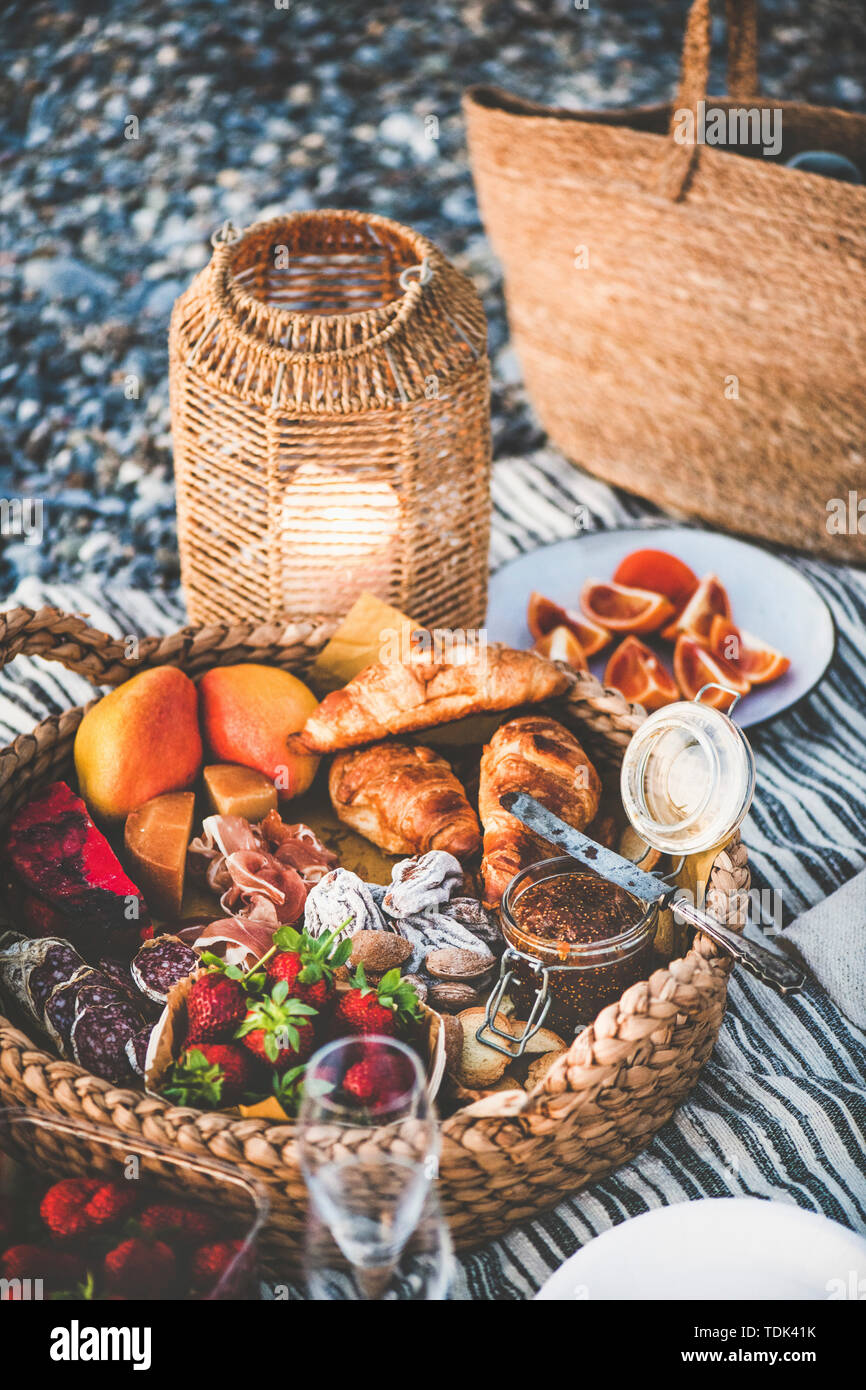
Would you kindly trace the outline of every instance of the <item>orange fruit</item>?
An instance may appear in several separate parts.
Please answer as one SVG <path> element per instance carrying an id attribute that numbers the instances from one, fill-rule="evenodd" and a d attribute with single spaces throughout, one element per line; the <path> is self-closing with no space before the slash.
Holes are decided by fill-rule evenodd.
<path id="1" fill-rule="evenodd" d="M 608 660 L 604 675 L 604 684 L 618 689 L 627 699 L 641 704 L 649 712 L 680 699 L 680 692 L 674 679 L 655 654 L 634 636 L 629 634 L 619 645 Z"/>
<path id="2" fill-rule="evenodd" d="M 622 560 L 613 574 L 613 581 L 627 586 L 641 588 L 662 594 L 671 601 L 678 610 L 683 608 L 698 587 L 698 577 L 683 561 L 667 552 L 654 549 L 641 549 L 631 553 Z"/>
<path id="3" fill-rule="evenodd" d="M 579 614 L 558 605 L 534 590 L 530 595 L 527 614 L 527 622 L 531 635 L 536 641 L 557 627 L 563 626 L 571 631 L 579 643 L 585 657 L 593 656 L 611 641 L 611 633 L 604 626 L 588 621 Z"/>
<path id="4" fill-rule="evenodd" d="M 661 636 L 668 640 L 675 641 L 681 632 L 687 632 L 705 642 L 709 641 L 711 624 L 714 616 L 720 615 L 728 619 L 732 616 L 730 602 L 726 591 L 715 574 L 708 574 L 702 578 L 697 588 L 688 602 L 673 623 L 663 629 Z"/>
<path id="5" fill-rule="evenodd" d="M 598 580 L 589 580 L 584 584 L 580 597 L 581 605 L 586 616 L 592 621 L 615 631 L 642 633 L 647 633 L 657 629 L 674 615 L 674 605 L 662 595 L 651 591 Z"/>
<path id="6" fill-rule="evenodd" d="M 575 670 L 587 670 L 588 666 L 585 655 L 580 643 L 570 628 L 560 625 L 547 632 L 536 641 L 533 650 L 551 660 L 564 661 Z"/>
<path id="7" fill-rule="evenodd" d="M 713 618 L 710 631 L 709 646 L 714 655 L 724 660 L 753 685 L 769 683 L 783 674 L 790 667 L 790 660 L 776 650 L 752 635 L 736 627 L 728 618 L 718 615 Z"/>
<path id="8" fill-rule="evenodd" d="M 688 699 L 695 699 L 702 687 L 709 683 L 725 686 L 726 690 L 714 689 L 705 693 L 701 702 L 715 708 L 727 710 L 736 697 L 727 690 L 743 696 L 750 690 L 750 682 L 742 677 L 731 664 L 713 653 L 692 634 L 683 633 L 678 637 L 674 653 L 674 674 L 683 696 Z"/>

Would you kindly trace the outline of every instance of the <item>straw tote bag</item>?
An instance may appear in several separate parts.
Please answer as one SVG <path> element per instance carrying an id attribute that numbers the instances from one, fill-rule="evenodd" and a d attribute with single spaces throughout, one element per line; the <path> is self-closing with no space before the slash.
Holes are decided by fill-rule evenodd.
<path id="1" fill-rule="evenodd" d="M 470 152 L 482 216 L 504 270 L 510 322 L 530 397 L 551 438 L 576 464 L 669 509 L 744 533 L 850 560 L 866 561 L 866 280 L 866 188 L 784 166 L 802 150 L 821 148 L 849 157 L 866 173 L 866 116 L 758 96 L 756 16 L 754 0 L 728 0 L 728 97 L 707 97 L 711 33 L 709 0 L 694 0 L 687 22 L 679 91 L 675 103 L 615 112 L 575 112 L 542 107 L 488 87 L 474 88 L 465 96 Z M 752 109 L 771 131 L 781 123 L 781 149 L 768 158 L 759 144 L 735 143 L 743 130 L 755 131 Z M 727 146 L 699 142 L 703 117 L 718 109 Z M 694 114 L 696 141 L 683 144 L 685 110 Z"/>

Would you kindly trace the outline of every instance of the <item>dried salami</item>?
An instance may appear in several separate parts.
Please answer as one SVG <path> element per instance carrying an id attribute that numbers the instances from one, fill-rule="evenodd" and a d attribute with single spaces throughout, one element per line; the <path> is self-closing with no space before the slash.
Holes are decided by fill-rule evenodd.
<path id="1" fill-rule="evenodd" d="M 0 986 L 42 1031 L 46 1031 L 44 1020 L 44 1006 L 53 989 L 71 977 L 85 962 L 74 946 L 63 938 L 55 937 L 25 938 L 11 943 L 0 954 Z"/>
<path id="2" fill-rule="evenodd" d="M 50 946 L 41 962 L 31 966 L 28 981 L 28 990 L 36 1011 L 42 1011 L 46 1001 L 55 986 L 67 979 L 85 963 L 79 952 L 67 941 L 60 939 Z"/>
<path id="3" fill-rule="evenodd" d="M 132 1070 L 136 1075 L 143 1079 L 145 1075 L 145 1065 L 148 1047 L 153 1030 L 152 1024 L 147 1024 L 130 1036 L 127 1040 L 125 1048 L 127 1059 Z"/>
<path id="4" fill-rule="evenodd" d="M 174 936 L 162 935 L 147 942 L 140 948 L 131 965 L 132 979 L 137 987 L 152 1003 L 164 1005 L 172 986 L 190 974 L 199 964 L 199 954 Z"/>
<path id="5" fill-rule="evenodd" d="M 96 968 L 114 982 L 122 993 L 132 1001 L 136 1000 L 137 991 L 131 976 L 129 963 L 109 957 L 103 956 L 96 961 Z"/>
<path id="6" fill-rule="evenodd" d="M 126 1051 L 127 1040 L 142 1027 L 141 1017 L 132 1006 L 125 1002 L 86 1007 L 77 1014 L 71 1029 L 71 1045 L 74 1060 L 86 1070 L 99 1077 L 116 1084 L 129 1080 L 131 1070 Z"/>
<path id="7" fill-rule="evenodd" d="M 81 966 L 70 979 L 55 986 L 45 1003 L 44 1016 L 46 1028 L 62 1056 L 71 1058 L 70 1036 L 73 1022 L 78 1011 L 78 995 L 81 984 L 96 973 L 90 966 Z"/>

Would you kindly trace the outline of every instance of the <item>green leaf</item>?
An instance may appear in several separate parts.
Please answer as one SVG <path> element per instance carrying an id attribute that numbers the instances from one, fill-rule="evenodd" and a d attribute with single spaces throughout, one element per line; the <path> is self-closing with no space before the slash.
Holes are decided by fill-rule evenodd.
<path id="1" fill-rule="evenodd" d="M 286 1013 L 290 1016 L 303 1017 L 311 1018 L 317 1016 L 319 1011 L 315 1007 L 297 999 L 293 998 L 287 1001 Z"/>
<path id="2" fill-rule="evenodd" d="M 277 1043 L 275 1035 L 271 1033 L 266 1033 L 264 1040 L 264 1051 L 269 1060 L 274 1062 L 278 1059 L 280 1050 Z"/>
<path id="3" fill-rule="evenodd" d="M 289 987 L 287 981 L 281 979 L 274 987 L 271 993 L 271 998 L 273 1002 L 278 1004 L 283 1002 L 287 998 Z"/>
<path id="4" fill-rule="evenodd" d="M 333 968 L 338 968 L 345 964 L 351 955 L 352 949 L 352 944 L 351 939 L 345 939 L 339 945 L 333 954 L 330 958 L 330 963 Z"/>
<path id="5" fill-rule="evenodd" d="M 284 925 L 274 934 L 273 941 L 281 950 L 296 951 L 302 945 L 302 939 L 300 934 L 292 927 L 288 925 Z"/>
<path id="6" fill-rule="evenodd" d="M 401 980 L 400 970 L 397 967 L 387 972 L 382 978 L 379 985 L 379 995 L 392 995 L 394 991 L 398 988 Z"/>

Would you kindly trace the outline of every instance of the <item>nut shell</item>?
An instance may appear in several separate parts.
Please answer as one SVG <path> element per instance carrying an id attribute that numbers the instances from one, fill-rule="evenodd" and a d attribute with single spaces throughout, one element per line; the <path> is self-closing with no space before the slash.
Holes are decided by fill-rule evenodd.
<path id="1" fill-rule="evenodd" d="M 394 968 L 399 968 L 408 960 L 412 953 L 412 948 L 409 942 L 394 932 L 379 930 L 363 929 L 353 934 L 350 961 L 352 968 L 363 964 L 365 971 L 374 975 L 381 975 Z"/>
<path id="2" fill-rule="evenodd" d="M 425 967 L 430 975 L 437 979 L 453 982 L 471 982 L 477 980 L 487 974 L 494 964 L 494 958 L 491 953 L 453 947 L 446 947 L 429 952 L 425 961 Z"/>
<path id="3" fill-rule="evenodd" d="M 461 982 L 437 981 L 430 990 L 429 998 L 430 1006 L 441 1013 L 458 1013 L 465 1009 L 480 1005 L 482 1001 L 481 995 L 472 985 Z"/>

